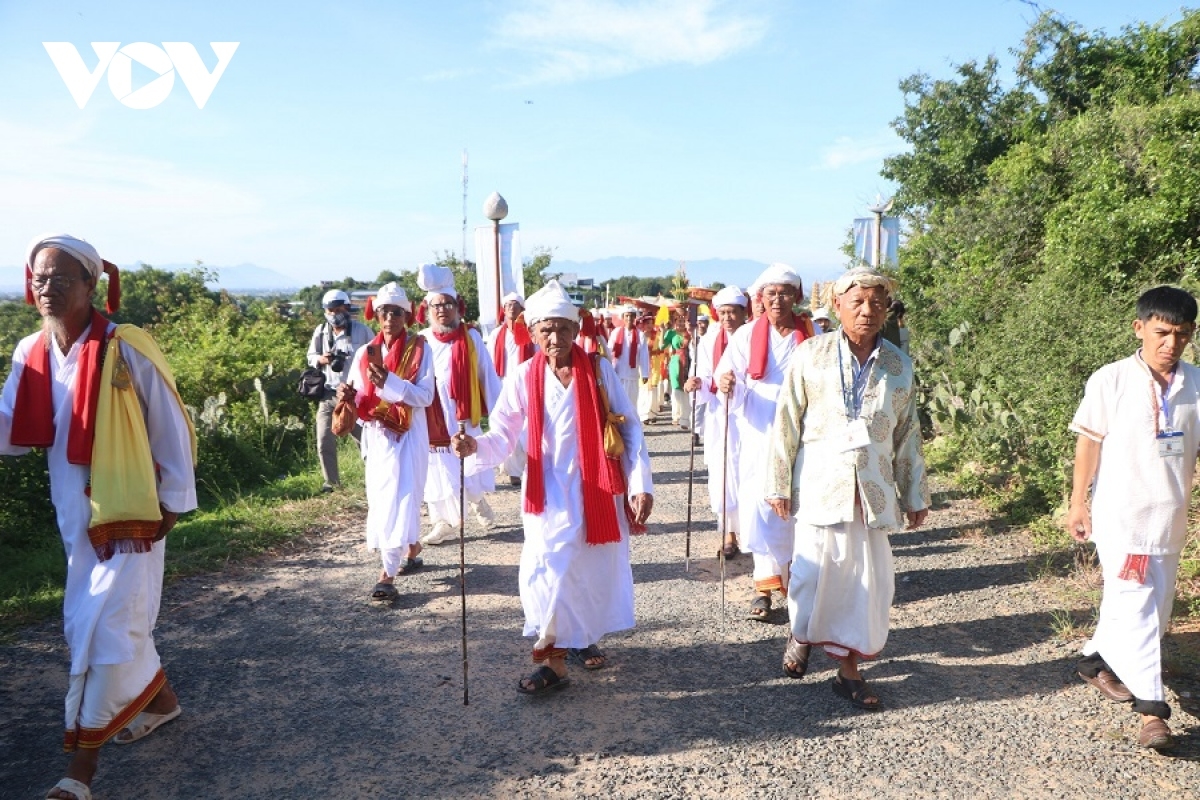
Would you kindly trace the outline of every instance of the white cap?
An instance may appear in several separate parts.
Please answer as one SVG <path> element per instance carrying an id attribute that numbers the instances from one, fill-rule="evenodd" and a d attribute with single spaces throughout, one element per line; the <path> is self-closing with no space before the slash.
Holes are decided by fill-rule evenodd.
<path id="1" fill-rule="evenodd" d="M 327 308 L 338 303 L 349 305 L 350 299 L 346 292 L 339 290 L 329 290 L 324 295 L 322 299 L 322 307 Z"/>
<path id="2" fill-rule="evenodd" d="M 627 304 L 620 307 L 619 310 L 620 315 L 623 316 L 627 314 L 631 314 L 638 315 L 639 311 L 637 307 L 636 307 L 631 304 Z"/>
<path id="3" fill-rule="evenodd" d="M 58 249 L 70 255 L 82 264 L 89 272 L 93 278 L 98 278 L 103 269 L 103 262 L 94 246 L 84 240 L 65 234 L 51 234 L 38 237 L 31 241 L 27 248 L 26 264 L 31 270 L 37 255 L 42 249 L 50 248 Z"/>
<path id="4" fill-rule="evenodd" d="M 447 267 L 431 263 L 425 263 L 418 267 L 417 281 L 419 287 L 427 293 L 427 297 L 432 294 L 440 294 L 458 298 L 455 289 L 453 272 Z"/>
<path id="5" fill-rule="evenodd" d="M 818 307 L 813 312 L 812 316 L 814 320 L 823 320 L 832 321 L 828 310 L 822 307 Z"/>
<path id="6" fill-rule="evenodd" d="M 716 293 L 710 302 L 710 306 L 714 309 L 727 305 L 736 305 L 745 308 L 748 303 L 747 295 L 742 292 L 740 288 L 734 285 L 723 287 L 723 288 Z"/>
<path id="7" fill-rule="evenodd" d="M 501 306 L 514 301 L 524 306 L 524 302 L 521 296 L 515 292 L 510 292 L 503 296 L 501 300 Z"/>
<path id="8" fill-rule="evenodd" d="M 788 265 L 780 263 L 772 263 L 755 281 L 752 287 L 760 290 L 769 285 L 791 285 L 798 289 L 802 289 L 802 278 Z"/>
<path id="9" fill-rule="evenodd" d="M 553 318 L 563 318 L 577 323 L 579 319 L 579 311 L 557 280 L 551 279 L 545 286 L 534 293 L 527 299 L 524 313 L 527 324 L 531 326 L 543 320 Z"/>
<path id="10" fill-rule="evenodd" d="M 374 299 L 373 305 L 375 309 L 388 305 L 398 306 L 411 313 L 412 308 L 412 304 L 407 295 L 405 289 L 393 281 L 379 288 Z"/>

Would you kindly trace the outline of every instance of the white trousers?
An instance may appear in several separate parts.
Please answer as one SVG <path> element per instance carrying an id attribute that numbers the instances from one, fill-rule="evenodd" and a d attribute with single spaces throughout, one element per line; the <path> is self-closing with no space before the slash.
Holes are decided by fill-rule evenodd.
<path id="1" fill-rule="evenodd" d="M 1099 654 L 1138 700 L 1165 701 L 1165 695 L 1162 679 L 1161 642 L 1168 629 L 1173 603 L 1180 555 L 1149 556 L 1145 583 L 1118 578 L 1127 554 L 1118 548 L 1096 543 L 1103 574 L 1103 588 L 1097 628 L 1082 650 L 1085 656 Z"/>

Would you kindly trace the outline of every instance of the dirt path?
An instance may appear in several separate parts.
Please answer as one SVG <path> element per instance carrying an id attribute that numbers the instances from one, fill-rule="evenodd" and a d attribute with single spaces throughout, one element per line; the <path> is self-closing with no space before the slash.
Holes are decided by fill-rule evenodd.
<path id="1" fill-rule="evenodd" d="M 748 557 L 730 562 L 725 623 L 721 624 L 717 542 L 698 482 L 691 572 L 683 568 L 688 456 L 686 434 L 649 427 L 658 494 L 651 535 L 633 542 L 638 628 L 604 641 L 613 666 L 594 673 L 575 668 L 571 687 L 549 697 L 523 698 L 512 687 L 529 666 L 515 576 L 521 540 L 515 490 L 505 486 L 491 502 L 503 524 L 489 533 L 468 530 L 470 706 L 462 706 L 457 545 L 428 549 L 425 571 L 399 580 L 403 596 L 390 608 L 367 600 L 378 562 L 360 542 L 361 507 L 314 533 L 310 544 L 290 554 L 226 572 L 177 581 L 166 592 L 156 640 L 186 712 L 180 720 L 133 747 L 106 747 L 94 789 L 99 799 L 155 798 L 588 797 L 1107 797 L 1200 797 L 1200 683 L 1168 675 L 1174 728 L 1184 739 L 1172 758 L 1138 749 L 1136 717 L 1073 678 L 1072 664 L 1080 643 L 1054 639 L 1056 596 L 1036 575 L 1038 562 L 1017 534 L 985 533 L 987 516 L 969 502 L 941 499 L 925 530 L 894 535 L 898 587 L 889 646 L 868 672 L 888 707 L 880 714 L 857 713 L 828 689 L 834 663 L 816 654 L 808 678 L 792 682 L 779 671 L 786 626 L 742 619 L 751 594 Z M 0 798 L 39 798 L 62 775 L 61 709 L 67 658 L 57 623 L 28 630 L 0 652 Z M 1172 636 L 1172 646 L 1200 650 L 1195 632 Z"/>

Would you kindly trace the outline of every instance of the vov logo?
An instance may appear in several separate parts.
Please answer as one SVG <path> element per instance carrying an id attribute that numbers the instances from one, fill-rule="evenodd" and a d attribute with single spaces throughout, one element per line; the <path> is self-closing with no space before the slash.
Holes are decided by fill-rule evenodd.
<path id="1" fill-rule="evenodd" d="M 90 71 L 75 46 L 68 42 L 42 42 L 78 107 L 84 109 L 107 68 L 109 86 L 115 98 L 131 109 L 148 109 L 157 106 L 170 95 L 177 72 L 199 109 L 203 109 L 240 43 L 236 42 L 211 42 L 210 46 L 217 57 L 217 64 L 210 74 L 194 46 L 186 42 L 163 42 L 161 47 L 145 42 L 133 42 L 122 47 L 119 42 L 92 42 L 91 46 L 98 59 L 98 65 Z M 159 76 L 135 91 L 132 86 L 132 66 L 135 61 L 154 72 Z"/>

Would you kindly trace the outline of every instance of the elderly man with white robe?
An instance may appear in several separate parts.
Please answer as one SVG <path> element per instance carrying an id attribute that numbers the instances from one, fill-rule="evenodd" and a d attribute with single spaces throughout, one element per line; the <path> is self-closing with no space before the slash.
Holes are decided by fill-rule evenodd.
<path id="1" fill-rule="evenodd" d="M 433 402 L 434 382 L 432 361 L 425 338 L 406 330 L 412 305 L 404 289 L 393 282 L 379 288 L 368 313 L 379 321 L 380 334 L 355 352 L 345 383 L 338 390 L 338 403 L 353 403 L 362 428 L 360 447 L 365 466 L 365 484 L 368 507 L 366 522 L 366 548 L 380 551 L 382 566 L 381 577 L 370 594 L 374 600 L 393 601 L 398 595 L 394 577 L 413 573 L 424 565 L 420 554 L 420 505 L 423 498 L 429 461 L 429 441 L 426 410 Z"/>
<path id="2" fill-rule="evenodd" d="M 629 546 L 629 534 L 640 532 L 653 507 L 653 489 L 648 451 L 633 405 L 622 391 L 613 368 L 601 357 L 588 355 L 573 342 L 579 330 L 578 311 L 557 281 L 552 281 L 528 299 L 525 313 L 541 352 L 520 367 L 515 380 L 508 381 L 489 420 L 489 433 L 479 437 L 455 435 L 454 452 L 484 464 L 497 464 L 523 439 L 529 455 L 523 486 L 523 521 L 525 536 L 519 570 L 519 590 L 525 617 L 524 635 L 534 638 L 533 660 L 539 667 L 516 685 L 521 694 L 539 694 L 568 684 L 566 660 L 570 654 L 587 669 L 601 669 L 608 661 L 597 645 L 602 635 L 634 627 L 633 585 Z M 617 425 L 622 453 L 605 446 L 605 424 Z"/>
<path id="3" fill-rule="evenodd" d="M 781 521 L 794 519 L 795 541 L 788 596 L 791 632 L 783 657 L 783 671 L 796 680 L 805 676 L 812 646 L 820 646 L 840 664 L 831 689 L 859 709 L 871 711 L 881 709 L 880 700 L 858 671 L 861 660 L 874 658 L 886 644 L 895 578 L 888 535 L 906 523 L 909 530 L 924 524 L 930 502 L 917 412 L 915 383 L 910 359 L 881 335 L 894 282 L 869 268 L 851 269 L 830 286 L 841 327 L 839 331 L 804 342 L 794 354 L 780 394 L 769 456 L 767 499 Z"/>
<path id="4" fill-rule="evenodd" d="M 438 410 L 444 423 L 429 430 L 429 469 L 424 494 L 432 529 L 420 539 L 422 544 L 435 545 L 457 537 L 460 524 L 460 484 L 465 490 L 465 498 L 479 525 L 487 530 L 495 519 L 485 495 L 495 489 L 495 476 L 491 469 L 468 470 L 464 481 L 460 481 L 460 462 L 450 451 L 449 438 L 462 422 L 473 436 L 481 433 L 480 420 L 486 417 L 500 391 L 500 381 L 481 335 L 463 321 L 464 308 L 454 286 L 453 274 L 449 268 L 434 264 L 422 264 L 418 270 L 418 286 L 426 292 L 424 303 L 429 315 L 429 327 L 420 334 L 426 338 L 433 365 L 436 389 L 433 407 Z"/>
<path id="5" fill-rule="evenodd" d="M 91 306 L 100 272 L 109 272 L 109 313 L 120 304 L 116 269 L 85 241 L 65 234 L 40 237 L 29 245 L 26 262 L 26 300 L 36 305 L 43 319 L 43 330 L 18 342 L 0 400 L 0 455 L 22 455 L 34 447 L 46 449 L 52 501 L 68 561 L 63 611 L 65 636 L 70 650 L 70 675 L 65 706 L 65 749 L 73 754 L 65 776 L 46 797 L 88 800 L 101 746 L 109 740 L 122 745 L 141 739 L 182 713 L 176 696 L 168 682 L 152 637 L 161 600 L 166 536 L 181 514 L 195 508 L 195 435 L 163 355 L 148 334 L 130 325 L 114 325 Z"/>
<path id="6" fill-rule="evenodd" d="M 517 323 L 524 308 L 523 300 L 517 293 L 511 292 L 502 297 L 503 321 L 490 332 L 487 338 L 487 348 L 491 356 L 498 376 L 502 382 L 516 373 L 516 367 L 533 356 L 537 347 L 529 338 L 527 327 L 524 323 Z M 518 447 L 500 467 L 502 472 L 508 477 L 510 485 L 519 485 L 525 462 L 525 453 L 523 447 Z"/>
<path id="7" fill-rule="evenodd" d="M 636 324 L 638 312 L 634 306 L 626 305 L 621 308 L 621 326 L 614 329 L 608 338 L 608 351 L 617 376 L 632 405 L 636 408 L 638 404 L 640 385 L 646 384 L 650 376 L 650 363 L 649 344 Z"/>
<path id="8" fill-rule="evenodd" d="M 814 334 L 810 324 L 793 310 L 802 297 L 802 280 L 787 264 L 770 264 L 753 284 L 758 290 L 757 301 L 763 305 L 765 311 L 733 335 L 716 368 L 718 389 L 729 397 L 731 422 L 739 444 L 738 492 L 742 499 L 738 506 L 743 548 L 752 553 L 755 595 L 747 618 L 766 622 L 772 609 L 772 592 L 786 595 L 793 544 L 792 524 L 776 517 L 761 491 L 766 479 L 766 453 L 770 452 L 777 399 L 783 384 L 785 371 L 796 347 Z"/>
<path id="9" fill-rule="evenodd" d="M 726 412 L 727 398 L 718 392 L 715 380 L 715 367 L 720 361 L 733 335 L 745 324 L 748 299 L 737 286 L 731 285 L 719 290 L 710 302 L 719 323 L 699 340 L 698 347 L 696 375 L 688 379 L 685 389 L 695 393 L 697 409 L 705 412 L 697 418 L 703 422 L 704 457 L 708 472 L 710 506 L 718 521 L 718 530 L 723 532 L 722 554 L 726 559 L 739 555 L 739 510 L 738 493 L 741 483 L 738 470 L 740 443 L 735 426 L 731 424 L 726 435 Z"/>

